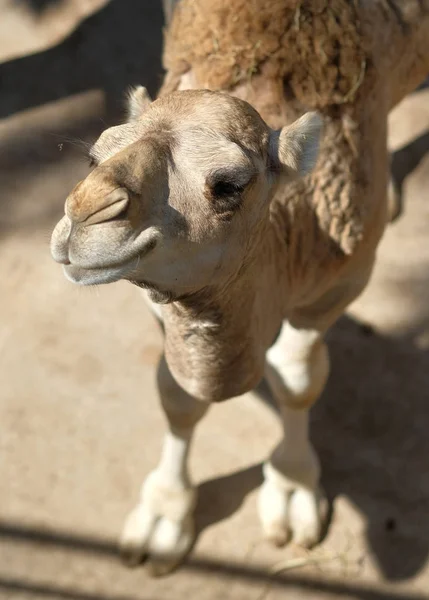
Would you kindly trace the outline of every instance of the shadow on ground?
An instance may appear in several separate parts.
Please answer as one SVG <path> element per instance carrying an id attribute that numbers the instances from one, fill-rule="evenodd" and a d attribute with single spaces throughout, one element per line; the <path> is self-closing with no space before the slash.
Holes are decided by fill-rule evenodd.
<path id="1" fill-rule="evenodd" d="M 400 204 L 398 213 L 402 214 L 404 210 L 403 201 L 404 197 L 403 188 L 407 176 L 417 168 L 429 150 L 429 132 L 426 132 L 391 154 L 391 168 L 392 180 L 398 194 L 398 199 Z"/>
<path id="2" fill-rule="evenodd" d="M 385 337 L 346 317 L 341 320 L 329 335 L 332 364 L 332 374 L 324 394 L 314 409 L 312 436 L 322 462 L 324 486 L 332 498 L 340 494 L 346 495 L 365 516 L 369 546 L 386 578 L 392 580 L 405 579 L 417 573 L 427 560 L 429 545 L 429 525 L 427 518 L 429 499 L 429 482 L 428 473 L 429 439 L 427 435 L 427 425 L 429 413 L 429 391 L 425 382 L 429 366 L 429 353 L 417 346 L 418 331 L 428 330 L 428 314 L 412 334 L 401 338 Z"/>
<path id="3" fill-rule="evenodd" d="M 83 21 L 74 32 L 61 43 L 47 50 L 0 64 L 0 119 L 17 112 L 94 88 L 105 90 L 110 115 L 116 115 L 122 111 L 124 91 L 131 85 L 144 84 L 154 96 L 161 82 L 162 73 L 161 60 L 163 15 L 161 1 L 155 0 L 111 0 L 107 5 Z M 37 6 L 47 2 L 32 0 L 30 4 Z"/>
<path id="4" fill-rule="evenodd" d="M 425 600 L 426 596 L 419 594 L 380 591 L 370 586 L 352 582 L 335 582 L 316 577 L 309 578 L 304 575 L 294 574 L 280 575 L 267 573 L 266 567 L 250 566 L 244 563 L 230 563 L 208 557 L 200 556 L 189 558 L 181 567 L 183 571 L 204 573 L 208 585 L 211 577 L 221 577 L 232 582 L 247 581 L 264 584 L 271 590 L 276 589 L 291 593 L 300 591 L 329 593 L 331 598 L 339 596 L 367 600 Z M 79 536 L 71 533 L 55 532 L 0 522 L 0 540 L 15 544 L 23 542 L 37 548 L 47 548 L 54 552 L 62 550 L 67 552 L 94 555 L 110 560 L 117 560 L 117 545 L 111 541 Z M 7 594 L 11 600 L 16 596 L 39 596 L 77 600 L 144 600 L 156 600 L 153 596 L 109 595 L 83 592 L 70 587 L 65 587 L 49 584 L 41 584 L 10 577 L 0 577 L 0 590 Z"/>
<path id="5" fill-rule="evenodd" d="M 59 0 L 12 0 L 17 5 L 24 5 L 28 7 L 34 13 L 38 14 L 42 12 L 51 6 L 59 2 Z"/>

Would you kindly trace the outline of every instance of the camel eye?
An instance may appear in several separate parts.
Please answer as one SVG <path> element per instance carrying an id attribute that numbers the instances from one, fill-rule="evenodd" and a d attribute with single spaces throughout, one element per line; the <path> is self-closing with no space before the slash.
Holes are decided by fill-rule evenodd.
<path id="1" fill-rule="evenodd" d="M 245 186 L 238 183 L 222 179 L 217 181 L 212 184 L 211 189 L 213 195 L 218 198 L 235 195 L 243 192 Z"/>
<path id="2" fill-rule="evenodd" d="M 216 199 L 221 199 L 229 197 L 238 196 L 242 193 L 250 182 L 254 174 L 254 170 L 247 166 L 242 168 L 232 167 L 225 169 L 220 169 L 210 173 L 206 180 L 206 184 L 212 197 Z"/>

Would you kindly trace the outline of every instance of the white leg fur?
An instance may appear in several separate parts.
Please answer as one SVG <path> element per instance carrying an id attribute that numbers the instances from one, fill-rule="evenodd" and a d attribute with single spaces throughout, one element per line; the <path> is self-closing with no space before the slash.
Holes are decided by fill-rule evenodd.
<path id="1" fill-rule="evenodd" d="M 132 566 L 141 562 L 144 558 L 149 557 L 151 570 L 154 575 L 162 575 L 172 570 L 180 563 L 191 547 L 195 536 L 193 514 L 196 502 L 196 492 L 189 480 L 187 465 L 190 444 L 194 425 L 205 413 L 206 407 L 188 396 L 172 379 L 164 360 L 161 368 L 168 379 L 167 385 L 160 386 L 163 405 L 169 419 L 170 429 L 165 436 L 161 457 L 158 467 L 148 475 L 142 487 L 140 501 L 127 518 L 121 540 L 121 552 L 125 561 Z M 187 426 L 183 427 L 185 421 Z"/>
<path id="2" fill-rule="evenodd" d="M 128 563 L 137 564 L 148 554 L 154 557 L 170 562 L 172 567 L 189 549 L 193 541 L 194 534 L 192 520 L 189 518 L 195 506 L 196 497 L 194 489 L 190 486 L 186 473 L 186 461 L 188 452 L 190 436 L 180 437 L 170 432 L 165 437 L 161 461 L 157 469 L 150 473 L 142 486 L 140 502 L 129 516 L 126 522 L 122 537 L 122 552 Z"/>
<path id="3" fill-rule="evenodd" d="M 283 424 L 284 437 L 264 467 L 264 480 L 259 497 L 259 514 L 265 536 L 277 545 L 284 545 L 292 535 L 296 542 L 309 548 L 320 540 L 322 525 L 322 504 L 319 495 L 318 484 L 320 471 L 318 460 L 309 440 L 309 409 L 323 389 L 329 372 L 329 363 L 327 351 L 318 332 L 311 330 L 296 330 L 289 323 L 285 323 L 278 339 L 272 348 L 267 352 L 266 371 L 267 380 L 279 406 Z"/>

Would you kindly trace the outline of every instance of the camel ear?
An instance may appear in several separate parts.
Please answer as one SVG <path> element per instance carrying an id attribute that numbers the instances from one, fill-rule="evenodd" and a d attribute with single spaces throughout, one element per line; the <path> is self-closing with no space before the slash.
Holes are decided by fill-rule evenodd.
<path id="1" fill-rule="evenodd" d="M 323 123 L 322 119 L 317 112 L 308 112 L 298 119 L 292 124 L 272 133 L 270 148 L 271 148 L 272 160 L 276 166 L 291 176 L 303 176 L 311 172 L 316 163 L 318 155 L 319 145 Z"/>
<path id="2" fill-rule="evenodd" d="M 127 106 L 128 110 L 128 122 L 139 120 L 148 107 L 152 101 L 148 93 L 146 88 L 142 86 L 138 86 L 133 88 L 129 91 L 128 98 Z"/>

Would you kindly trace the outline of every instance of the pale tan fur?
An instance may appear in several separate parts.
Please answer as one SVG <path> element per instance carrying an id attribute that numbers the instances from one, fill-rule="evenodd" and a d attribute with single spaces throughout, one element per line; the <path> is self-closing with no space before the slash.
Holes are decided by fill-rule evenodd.
<path id="1" fill-rule="evenodd" d="M 281 54 L 275 35 L 253 55 L 258 69 L 250 84 L 227 73 L 230 47 L 215 50 L 214 62 L 203 66 L 213 46 L 210 30 L 219 10 L 232 11 L 230 0 L 183 0 L 167 46 L 170 69 L 160 98 L 151 104 L 142 87 L 131 93 L 129 104 L 130 123 L 106 130 L 91 150 L 96 169 L 68 196 L 65 215 L 52 236 L 52 253 L 70 280 L 86 285 L 128 279 L 144 289 L 152 308 L 165 327 L 165 353 L 159 365 L 159 392 L 169 426 L 160 463 L 144 482 L 140 501 L 127 520 L 122 539 L 123 553 L 132 564 L 149 555 L 157 574 L 172 569 L 191 548 L 194 537 L 193 513 L 196 497 L 186 465 L 193 430 L 211 402 L 221 401 L 252 389 L 265 376 L 278 403 L 285 433 L 264 467 L 264 480 L 259 499 L 259 514 L 265 535 L 278 545 L 291 537 L 308 548 L 321 538 L 324 504 L 318 487 L 320 468 L 308 436 L 308 411 L 322 391 L 329 373 L 329 357 L 323 338 L 327 330 L 367 285 L 374 262 L 376 249 L 387 220 L 386 185 L 387 170 L 386 123 L 388 110 L 409 88 L 387 71 L 395 57 L 383 36 L 369 43 L 370 17 L 380 26 L 383 2 L 361 5 L 357 24 L 346 16 L 356 5 L 336 0 L 334 10 L 324 1 L 318 14 L 335 28 L 336 17 L 348 22 L 356 55 L 330 92 L 322 77 L 311 85 L 295 71 L 289 75 L 295 97 L 285 98 L 283 82 L 265 54 L 267 47 Z M 414 32 L 417 47 L 423 41 L 419 19 L 427 23 L 424 4 L 411 2 L 406 29 L 389 24 L 388 30 L 403 52 L 399 65 L 410 86 L 426 74 L 429 53 L 415 61 L 404 49 L 406 33 Z M 277 3 L 280 17 L 294 18 L 296 43 L 302 31 L 307 43 L 311 38 L 307 20 L 315 5 L 299 2 L 302 12 L 288 14 L 293 0 L 284 9 Z M 180 38 L 181 18 L 187 34 L 192 20 L 186 12 L 204 4 L 208 12 L 194 34 L 202 39 L 200 47 Z M 202 87 L 201 77 L 219 78 L 232 94 L 186 89 Z M 249 25 L 241 51 L 232 55 L 245 65 L 252 57 L 252 29 Z M 310 78 L 321 69 L 333 76 L 332 65 L 323 62 L 309 69 Z M 359 72 L 361 61 L 365 68 L 355 90 L 343 89 Z M 313 112 L 293 121 L 308 108 L 320 108 L 324 122 Z M 239 24 L 227 27 L 226 36 L 242 35 Z M 320 135 L 323 141 L 313 174 L 306 176 L 314 165 Z M 345 41 L 340 54 L 347 59 L 351 47 Z M 237 0 L 251 19 L 248 5 Z M 310 43 L 300 59 L 313 51 Z M 177 47 L 178 67 L 172 58 Z M 250 100 L 259 112 L 239 97 Z M 318 49 L 314 61 L 324 56 Z M 316 26 L 314 35 L 325 35 Z"/>

